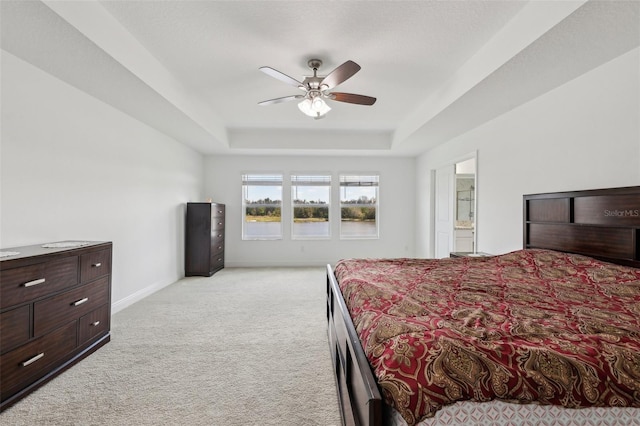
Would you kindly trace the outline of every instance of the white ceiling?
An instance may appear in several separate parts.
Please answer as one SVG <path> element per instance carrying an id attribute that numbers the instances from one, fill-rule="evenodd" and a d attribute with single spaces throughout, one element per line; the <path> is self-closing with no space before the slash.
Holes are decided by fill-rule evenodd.
<path id="1" fill-rule="evenodd" d="M 640 1 L 499 1 L 177 1 L 4 1 L 0 2 L 2 48 L 11 53 L 206 154 L 299 154 L 412 156 L 428 150 L 558 86 L 640 45 Z M 257 70 L 267 65 L 300 80 L 311 73 L 306 64 L 313 57 L 324 62 L 319 74 L 323 76 L 348 59 L 357 62 L 363 69 L 334 90 L 377 97 L 377 103 L 371 107 L 330 101 L 331 110 L 322 121 L 303 116 L 294 101 L 261 107 L 259 101 L 301 93 L 296 89 Z"/>

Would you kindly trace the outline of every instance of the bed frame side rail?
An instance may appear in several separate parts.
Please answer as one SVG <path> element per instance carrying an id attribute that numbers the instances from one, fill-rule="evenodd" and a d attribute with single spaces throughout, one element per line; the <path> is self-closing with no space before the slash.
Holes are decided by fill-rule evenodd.
<path id="1" fill-rule="evenodd" d="M 343 424 L 347 426 L 382 426 L 382 398 L 374 376 L 357 334 L 331 266 L 327 264 L 327 313 L 329 345 L 332 358 L 337 389 Z"/>

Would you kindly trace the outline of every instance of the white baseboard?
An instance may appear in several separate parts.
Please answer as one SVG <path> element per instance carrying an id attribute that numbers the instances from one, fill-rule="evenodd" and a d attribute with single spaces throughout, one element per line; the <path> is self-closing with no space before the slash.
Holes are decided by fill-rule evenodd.
<path id="1" fill-rule="evenodd" d="M 256 261 L 242 262 L 225 262 L 225 267 L 232 268 L 240 268 L 247 267 L 245 268 L 260 267 L 325 267 L 329 263 L 333 264 L 336 261 L 324 260 L 304 260 L 302 261 L 286 261 L 276 262 L 272 261 L 264 262 Z"/>
<path id="2" fill-rule="evenodd" d="M 169 282 L 161 283 L 155 283 L 140 290 L 124 298 L 112 303 L 111 310 L 112 315 L 141 300 L 158 291 L 167 286 L 176 282 L 181 278 L 177 278 L 177 279 Z"/>

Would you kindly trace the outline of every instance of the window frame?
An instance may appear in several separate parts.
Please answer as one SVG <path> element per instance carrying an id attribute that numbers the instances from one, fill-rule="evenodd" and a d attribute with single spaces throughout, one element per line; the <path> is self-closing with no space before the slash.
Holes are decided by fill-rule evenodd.
<path id="1" fill-rule="evenodd" d="M 281 172 L 249 172 L 241 174 L 242 208 L 242 216 L 241 237 L 243 241 L 257 241 L 264 240 L 271 241 L 284 240 L 283 212 L 284 194 L 284 182 L 285 174 Z M 268 235 L 248 236 L 246 233 L 247 218 L 246 214 L 247 208 L 252 204 L 247 204 L 246 188 L 252 186 L 280 186 L 280 203 L 256 204 L 256 206 L 271 207 L 276 207 L 280 209 L 280 230 L 279 235 Z"/>
<path id="2" fill-rule="evenodd" d="M 339 231 L 340 240 L 371 240 L 380 239 L 380 172 L 354 172 L 352 173 L 339 173 L 338 184 L 339 192 L 338 196 L 339 200 L 340 226 L 340 233 Z M 355 206 L 361 207 L 370 206 L 375 207 L 375 235 L 367 235 L 363 234 L 357 235 L 344 235 L 343 230 L 342 210 L 346 207 L 352 207 Z M 369 204 L 364 204 L 360 205 L 352 203 L 343 203 L 343 197 L 342 195 L 343 187 L 348 187 L 350 186 L 363 186 L 376 187 L 375 202 L 373 205 Z M 352 180 L 350 185 L 345 185 L 345 178 L 359 178 L 358 181 Z M 363 183 L 369 183 L 369 185 L 363 185 Z M 373 178 L 368 180 L 364 178 Z"/>
<path id="3" fill-rule="evenodd" d="M 290 207 L 291 205 L 291 240 L 328 240 L 332 238 L 332 205 L 331 200 L 333 196 L 333 185 L 332 187 L 333 178 L 331 173 L 317 173 L 309 172 L 299 173 L 295 172 L 290 175 L 289 181 L 291 194 Z M 307 236 L 303 235 L 296 235 L 294 230 L 295 224 L 295 208 L 297 207 L 308 206 L 304 204 L 295 204 L 294 189 L 298 186 L 319 186 L 328 188 L 328 199 L 327 203 L 321 206 L 326 206 L 327 210 L 328 233 L 325 235 L 311 235 Z M 307 185 L 294 183 L 295 177 L 308 178 Z M 314 181 L 314 177 L 323 180 Z"/>

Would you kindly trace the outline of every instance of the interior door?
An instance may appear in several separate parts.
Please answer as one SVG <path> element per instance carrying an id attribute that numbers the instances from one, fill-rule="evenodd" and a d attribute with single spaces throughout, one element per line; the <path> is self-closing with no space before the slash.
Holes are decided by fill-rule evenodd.
<path id="1" fill-rule="evenodd" d="M 454 246 L 454 234 L 453 236 L 454 225 L 455 165 L 449 165 L 436 170 L 435 179 L 435 257 L 438 258 L 448 257 Z"/>

